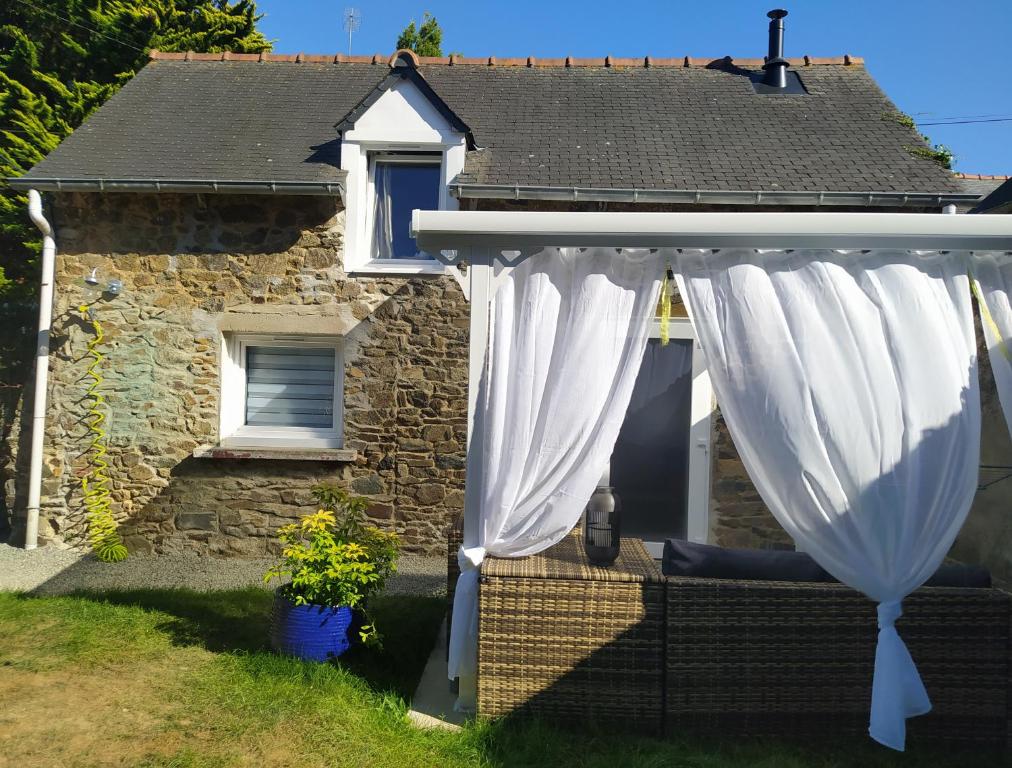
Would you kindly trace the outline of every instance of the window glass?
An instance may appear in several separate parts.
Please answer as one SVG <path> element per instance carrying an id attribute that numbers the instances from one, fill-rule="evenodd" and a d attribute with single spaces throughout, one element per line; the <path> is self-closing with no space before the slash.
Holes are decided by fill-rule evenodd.
<path id="1" fill-rule="evenodd" d="M 332 348 L 313 347 L 247 346 L 245 424 L 249 426 L 330 428 L 334 427 L 334 402 L 336 351 Z"/>
<path id="2" fill-rule="evenodd" d="M 667 538 L 685 538 L 687 525 L 688 459 L 691 418 L 692 372 L 692 340 L 673 339 L 664 347 L 658 339 L 650 339 L 638 375 L 631 400 L 611 460 L 610 479 L 622 505 L 621 519 L 622 535 L 660 542 Z"/>
<path id="3" fill-rule="evenodd" d="M 376 210 L 374 233 L 376 258 L 403 259 L 431 259 L 429 255 L 418 249 L 415 239 L 410 236 L 411 213 L 413 209 L 434 210 L 439 209 L 440 178 L 441 168 L 438 163 L 416 163 L 392 162 L 377 158 L 375 162 L 374 175 L 376 195 L 375 206 Z"/>

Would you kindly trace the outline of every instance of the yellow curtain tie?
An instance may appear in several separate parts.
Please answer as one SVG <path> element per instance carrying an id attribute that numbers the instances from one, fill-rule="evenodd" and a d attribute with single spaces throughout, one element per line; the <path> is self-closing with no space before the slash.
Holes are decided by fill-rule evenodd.
<path id="1" fill-rule="evenodd" d="M 977 301 L 982 320 L 987 325 L 993 336 L 997 341 L 998 348 L 1007 361 L 1012 362 L 1012 352 L 1009 350 L 1007 341 L 1004 337 L 993 317 L 975 279 L 972 274 L 968 272 L 971 289 Z"/>
<path id="2" fill-rule="evenodd" d="M 669 342 L 670 336 L 671 302 L 670 268 L 666 268 L 664 277 L 662 281 L 660 301 L 660 342 L 662 346 L 666 346 Z"/>

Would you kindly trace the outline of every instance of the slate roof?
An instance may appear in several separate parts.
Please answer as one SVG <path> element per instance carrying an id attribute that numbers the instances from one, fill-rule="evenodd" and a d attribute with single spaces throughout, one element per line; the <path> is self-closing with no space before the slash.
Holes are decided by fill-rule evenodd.
<path id="1" fill-rule="evenodd" d="M 806 59 L 791 60 L 809 94 L 768 96 L 755 93 L 750 78 L 760 71 L 761 61 L 643 60 L 421 60 L 418 71 L 472 133 L 476 149 L 470 151 L 454 191 L 463 196 L 525 197 L 516 188 L 657 191 L 673 190 L 925 194 L 955 198 L 966 193 L 951 173 L 907 150 L 922 145 L 917 133 L 894 120 L 895 108 L 857 59 Z M 73 180 L 114 183 L 119 180 L 230 182 L 322 187 L 341 183 L 339 125 L 391 72 L 388 61 L 379 57 L 297 57 L 241 55 L 160 54 L 74 133 L 14 186 L 73 188 Z"/>
<path id="2" fill-rule="evenodd" d="M 1012 214 L 1012 178 L 1009 178 L 976 206 L 970 213 L 996 213 Z"/>
<path id="3" fill-rule="evenodd" d="M 973 174 L 963 173 L 955 173 L 954 175 L 958 182 L 965 192 L 976 195 L 981 199 L 992 193 L 1011 177 L 1000 175 Z"/>

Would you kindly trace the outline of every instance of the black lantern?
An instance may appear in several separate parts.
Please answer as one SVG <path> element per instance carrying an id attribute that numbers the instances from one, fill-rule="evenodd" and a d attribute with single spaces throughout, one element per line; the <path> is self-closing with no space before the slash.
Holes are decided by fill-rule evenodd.
<path id="1" fill-rule="evenodd" d="M 620 500 L 610 485 L 600 485 L 595 490 L 587 504 L 584 520 L 584 540 L 585 550 L 590 562 L 598 566 L 609 566 L 617 559 L 620 549 Z"/>

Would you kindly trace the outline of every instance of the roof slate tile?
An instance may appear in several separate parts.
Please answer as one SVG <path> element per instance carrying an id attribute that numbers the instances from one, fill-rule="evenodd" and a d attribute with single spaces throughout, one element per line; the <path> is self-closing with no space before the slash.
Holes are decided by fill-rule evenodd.
<path id="1" fill-rule="evenodd" d="M 750 77 L 756 71 L 720 60 L 701 66 L 682 57 L 663 67 L 658 58 L 626 67 L 624 59 L 571 60 L 572 66 L 545 66 L 545 60 L 455 60 L 420 64 L 419 73 L 471 130 L 479 149 L 469 152 L 459 184 L 659 190 L 761 190 L 957 194 L 964 190 L 952 175 L 931 161 L 911 154 L 909 148 L 922 144 L 916 132 L 893 119 L 897 111 L 862 66 L 836 62 L 795 67 L 809 94 L 768 96 L 755 93 Z M 381 57 L 288 57 L 190 56 L 161 54 L 27 175 L 27 179 L 192 179 L 226 181 L 335 182 L 341 180 L 338 123 L 390 73 Z"/>

